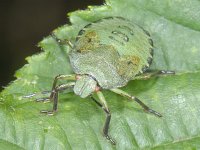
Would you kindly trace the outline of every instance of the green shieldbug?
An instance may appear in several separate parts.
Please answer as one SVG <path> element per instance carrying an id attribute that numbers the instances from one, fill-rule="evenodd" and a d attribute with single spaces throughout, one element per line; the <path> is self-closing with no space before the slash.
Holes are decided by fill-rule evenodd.
<path id="1" fill-rule="evenodd" d="M 111 118 L 111 114 L 101 90 L 107 89 L 136 102 L 147 112 L 151 113 L 161 118 L 161 114 L 151 109 L 137 98 L 117 88 L 127 85 L 126 84 L 131 80 L 141 78 L 148 78 L 154 75 L 163 74 L 174 74 L 174 71 L 156 71 L 149 73 L 147 70 L 152 61 L 153 55 L 153 42 L 148 32 L 141 27 L 135 24 L 130 21 L 120 17 L 108 17 L 110 18 L 105 18 L 87 25 L 82 29 L 81 29 L 76 38 L 75 42 L 72 43 L 68 41 L 61 41 L 56 38 L 55 35 L 53 37 L 60 43 L 69 45 L 71 49 L 69 53 L 70 63 L 75 73 L 72 75 L 60 75 L 56 76 L 53 85 L 50 96 L 49 98 L 41 98 L 36 100 L 39 101 L 53 100 L 53 111 L 41 111 L 42 113 L 46 113 L 50 115 L 57 111 L 58 92 L 69 88 L 73 88 L 74 93 L 84 98 L 89 96 L 93 100 L 103 109 L 106 114 L 106 120 L 103 129 L 104 136 L 113 144 L 115 144 L 114 140 L 108 135 L 109 124 Z M 57 85 L 57 81 L 62 79 L 63 80 L 72 80 L 66 84 Z M 95 92 L 100 101 L 96 100 L 93 96 Z"/>

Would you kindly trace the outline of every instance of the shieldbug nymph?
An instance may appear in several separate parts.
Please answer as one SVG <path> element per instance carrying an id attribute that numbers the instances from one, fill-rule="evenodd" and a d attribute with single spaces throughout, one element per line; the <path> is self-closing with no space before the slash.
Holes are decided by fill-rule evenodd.
<path id="1" fill-rule="evenodd" d="M 54 35 L 53 37 L 61 44 L 66 44 L 70 46 L 71 50 L 69 53 L 69 57 L 71 66 L 73 68 L 74 74 L 70 75 L 59 75 L 55 77 L 49 99 L 43 98 L 37 99 L 37 101 L 53 100 L 53 110 L 49 111 L 44 110 L 40 112 L 50 115 L 54 114 L 57 110 L 58 96 L 58 92 L 70 88 L 72 88 L 75 94 L 83 98 L 89 97 L 101 107 L 106 114 L 106 118 L 103 130 L 104 135 L 113 145 L 115 142 L 108 133 L 111 116 L 110 111 L 103 94 L 101 90 L 109 90 L 136 102 L 147 112 L 151 113 L 159 117 L 163 116 L 147 106 L 137 98 L 117 88 L 125 86 L 131 80 L 142 78 L 148 78 L 155 75 L 162 74 L 174 74 L 174 71 L 161 71 L 147 72 L 153 58 L 153 42 L 149 33 L 141 27 L 126 19 L 119 17 L 108 17 L 89 24 L 80 30 L 74 42 L 69 42 L 58 40 Z M 65 84 L 57 85 L 57 80 L 69 80 L 73 81 Z M 96 100 L 92 94 L 96 94 L 99 100 Z"/>

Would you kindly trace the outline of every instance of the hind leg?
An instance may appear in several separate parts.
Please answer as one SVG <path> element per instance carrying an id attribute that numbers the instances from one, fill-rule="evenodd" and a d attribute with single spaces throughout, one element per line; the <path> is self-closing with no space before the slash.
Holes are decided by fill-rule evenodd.
<path id="1" fill-rule="evenodd" d="M 148 79 L 152 77 L 161 76 L 171 75 L 175 75 L 175 72 L 173 71 L 169 71 L 162 70 L 158 71 L 152 71 L 146 72 L 142 74 L 135 77 L 134 76 L 134 80 L 137 79 Z"/>

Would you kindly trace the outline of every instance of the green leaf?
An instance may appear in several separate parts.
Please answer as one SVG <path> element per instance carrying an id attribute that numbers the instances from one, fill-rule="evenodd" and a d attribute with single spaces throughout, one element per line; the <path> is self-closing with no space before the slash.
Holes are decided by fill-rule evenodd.
<path id="1" fill-rule="evenodd" d="M 134 149 L 200 149 L 200 91 L 200 13 L 199 8 L 200 2 L 197 0 L 165 0 L 161 1 L 149 0 L 107 0 L 106 5 L 95 7 L 90 6 L 87 10 L 74 12 L 70 13 L 70 20 L 73 25 L 65 25 L 59 28 L 54 31 L 55 35 L 61 39 L 69 39 L 73 42 L 79 30 L 87 24 L 98 19 L 109 16 L 121 16 L 130 20 L 138 24 L 150 32 L 155 45 L 154 59 L 151 68 L 154 69 L 175 70 L 177 75 L 165 77 L 154 78 L 147 80 L 142 80 L 130 81 L 128 85 L 122 89 L 136 96 L 149 106 L 162 114 L 163 118 L 158 118 L 152 115 L 146 113 L 135 103 L 127 100 L 108 91 L 104 92 L 107 101 L 112 114 L 109 134 L 116 140 L 117 146 L 111 145 L 102 135 L 102 129 L 105 119 L 105 114 L 97 105 L 88 98 L 82 99 L 71 92 L 65 93 L 61 93 L 59 99 L 59 112 L 54 116 L 47 116 L 39 113 L 40 110 L 48 109 L 52 109 L 52 104 L 35 103 L 35 99 L 26 99 L 22 96 L 32 93 L 51 89 L 53 78 L 59 74 L 69 74 L 73 73 L 69 61 L 67 53 L 69 50 L 69 46 L 59 46 L 57 42 L 50 36 L 42 40 L 38 45 L 44 50 L 41 53 L 27 58 L 28 64 L 16 72 L 17 79 L 1 92 L 0 97 L 0 148 L 7 149 L 59 149 L 57 150 L 69 149 Z"/>
<path id="2" fill-rule="evenodd" d="M 18 146 L 3 140 L 0 140 L 0 149 L 3 150 L 7 149 L 12 150 L 24 150 L 24 149 Z"/>

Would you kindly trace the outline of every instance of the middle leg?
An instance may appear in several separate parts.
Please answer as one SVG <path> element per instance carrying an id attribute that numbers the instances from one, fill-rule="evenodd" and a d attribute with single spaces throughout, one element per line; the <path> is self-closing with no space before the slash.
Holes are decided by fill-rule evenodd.
<path id="1" fill-rule="evenodd" d="M 111 91 L 122 96 L 126 97 L 131 100 L 133 100 L 139 104 L 144 110 L 144 111 L 154 114 L 155 116 L 162 117 L 162 115 L 154 110 L 150 108 L 146 105 L 140 100 L 136 97 L 129 94 L 122 90 L 118 89 L 111 89 Z"/>
<path id="2" fill-rule="evenodd" d="M 108 134 L 109 127 L 111 116 L 110 110 L 108 108 L 105 98 L 102 93 L 103 92 L 98 91 L 97 94 L 98 97 L 100 101 L 99 103 L 95 98 L 91 96 L 91 99 L 99 106 L 103 109 L 106 114 L 106 119 L 103 129 L 103 133 L 106 138 L 114 145 L 116 144 L 115 142 Z"/>

